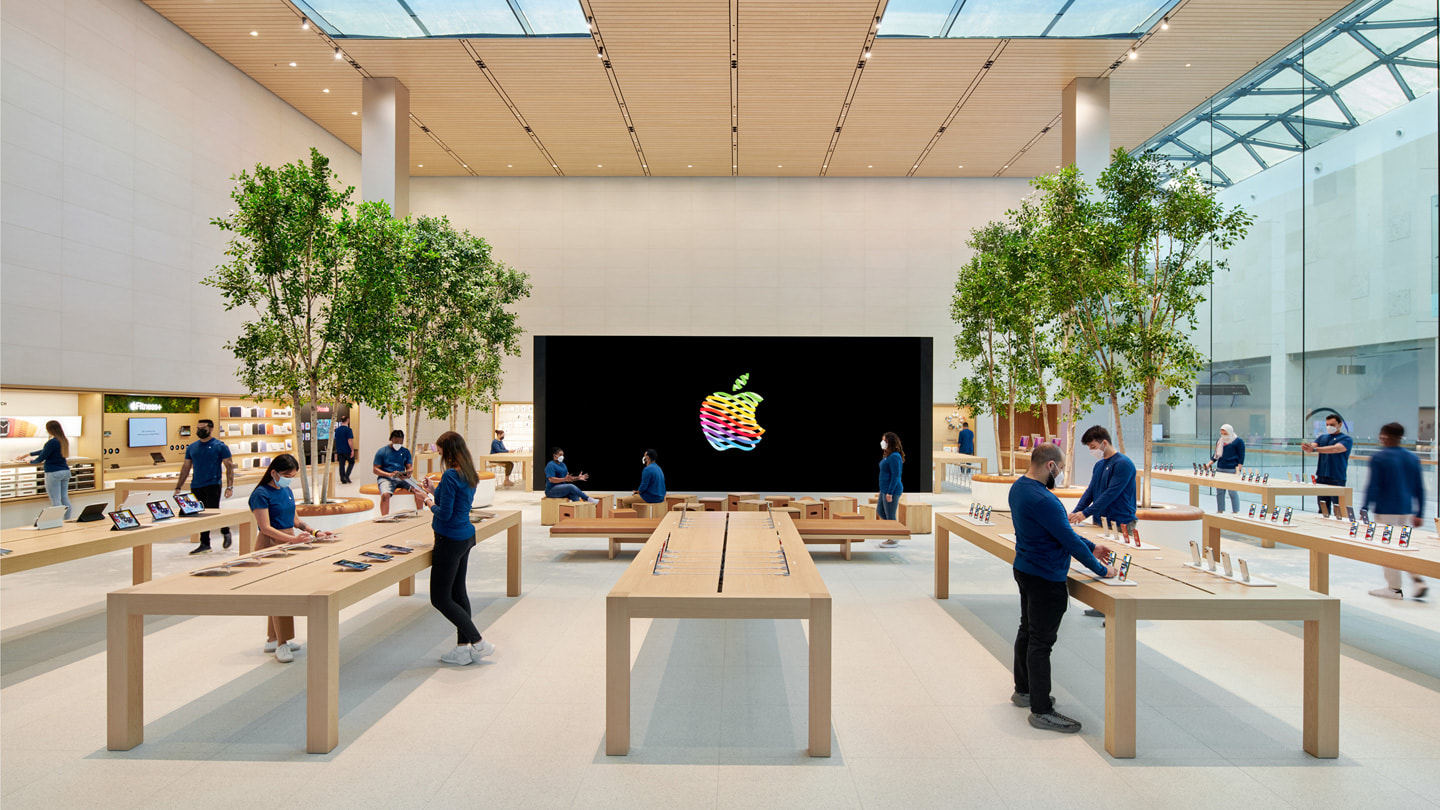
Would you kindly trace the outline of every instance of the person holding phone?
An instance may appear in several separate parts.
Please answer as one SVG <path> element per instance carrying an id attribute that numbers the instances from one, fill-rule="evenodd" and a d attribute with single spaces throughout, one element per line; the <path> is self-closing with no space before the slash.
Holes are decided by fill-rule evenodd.
<path id="1" fill-rule="evenodd" d="M 1315 483 L 1342 486 L 1346 484 L 1349 458 L 1353 447 L 1353 439 L 1342 432 L 1343 420 L 1339 415 L 1331 413 L 1326 418 L 1326 434 L 1317 437 L 1315 441 L 1302 443 L 1302 452 L 1317 454 Z M 1338 508 L 1338 495 L 1317 496 L 1318 509 L 1322 516 L 1329 517 L 1334 509 Z"/>
<path id="2" fill-rule="evenodd" d="M 1136 522 L 1136 468 L 1132 460 L 1117 451 L 1106 428 L 1095 424 L 1082 435 L 1081 440 L 1095 460 L 1090 482 L 1068 519 L 1073 523 L 1079 523 L 1089 516 L 1096 526 L 1107 520 L 1123 528 Z"/>
<path id="3" fill-rule="evenodd" d="M 413 474 L 413 458 L 411 452 L 404 445 L 404 431 L 396 429 L 391 432 L 389 444 L 377 450 L 373 460 L 373 471 L 376 476 L 381 496 L 380 510 L 382 516 L 388 515 L 391 496 L 398 491 L 410 491 L 414 498 L 415 506 L 417 512 L 423 508 L 425 493 L 410 484 Z"/>
<path id="4" fill-rule="evenodd" d="M 1028 471 L 1011 486 L 1008 497 L 1016 540 L 1013 574 L 1019 589 L 1021 608 L 1020 623 L 1014 646 L 1014 705 L 1030 709 L 1029 722 L 1034 728 L 1072 734 L 1081 730 L 1081 723 L 1055 711 L 1051 692 L 1051 654 L 1069 599 L 1066 579 L 1072 557 L 1101 578 L 1117 577 L 1117 569 L 1099 560 L 1113 558 L 1111 551 L 1076 534 L 1066 517 L 1065 507 L 1053 493 L 1056 477 L 1064 471 L 1064 452 L 1054 444 L 1041 444 L 1032 451 Z"/>
<path id="5" fill-rule="evenodd" d="M 572 482 L 577 481 L 588 481 L 588 474 L 571 475 L 565 465 L 563 448 L 553 447 L 551 452 L 552 460 L 546 465 L 545 472 L 546 477 L 545 498 L 565 498 L 571 501 L 597 502 Z"/>
<path id="6" fill-rule="evenodd" d="M 893 432 L 885 432 L 880 441 L 882 457 L 879 463 L 878 487 L 879 491 L 876 503 L 876 518 L 882 520 L 897 520 L 898 507 L 904 491 L 901 479 L 903 468 L 904 453 L 898 435 Z M 897 540 L 890 538 L 879 544 L 883 548 L 894 548 L 900 544 Z"/>
<path id="7" fill-rule="evenodd" d="M 48 420 L 45 427 L 49 437 L 41 449 L 17 456 L 15 460 L 41 464 L 45 483 L 45 490 L 51 506 L 65 506 L 64 520 L 69 520 L 72 512 L 68 491 L 72 475 L 68 462 L 69 443 L 62 426 L 57 420 Z"/>
<path id="8" fill-rule="evenodd" d="M 462 666 L 478 662 L 495 651 L 494 644 L 484 640 L 473 622 L 466 584 L 469 553 L 476 546 L 474 525 L 470 523 L 469 516 L 479 478 L 470 452 L 462 436 L 454 431 L 446 431 L 435 442 L 445 468 L 438 485 L 432 485 L 428 478 L 422 484 L 428 493 L 425 502 L 433 514 L 432 524 L 435 540 L 430 580 L 431 605 L 457 628 L 457 646 L 439 657 L 442 662 Z"/>
<path id="9" fill-rule="evenodd" d="M 658 455 L 654 449 L 646 449 L 642 456 L 642 476 L 638 487 L 633 493 L 646 503 L 660 503 L 665 500 L 666 486 L 664 475 L 658 464 Z"/>
<path id="10" fill-rule="evenodd" d="M 1393 421 L 1382 426 L 1379 432 L 1380 451 L 1371 457 L 1369 463 L 1369 478 L 1362 506 L 1370 510 L 1375 522 L 1382 525 L 1422 526 L 1425 498 L 1421 466 L 1417 455 L 1401 446 L 1404 435 L 1404 426 Z M 1401 572 L 1397 569 L 1384 567 L 1386 586 L 1369 592 L 1372 596 L 1398 600 L 1404 598 Z M 1410 573 L 1413 586 L 1412 599 L 1423 599 L 1428 592 L 1428 585 L 1422 576 Z"/>
<path id="11" fill-rule="evenodd" d="M 1220 426 L 1221 434 L 1211 458 L 1219 472 L 1234 473 L 1243 468 L 1246 454 L 1245 442 L 1235 432 L 1233 426 L 1227 423 Z M 1216 487 L 1217 512 L 1223 514 L 1225 498 L 1228 491 L 1232 513 L 1239 513 L 1239 494 L 1237 490 L 1226 490 Z"/>
<path id="12" fill-rule="evenodd" d="M 179 477 L 175 489 L 177 495 L 183 491 L 187 479 L 194 471 L 191 490 L 204 507 L 218 509 L 222 499 L 233 496 L 235 469 L 231 451 L 226 443 L 214 437 L 214 421 L 209 419 L 200 419 L 197 424 L 197 440 L 187 446 Z M 193 555 L 211 551 L 209 530 L 200 533 L 198 546 L 189 553 Z M 232 544 L 231 528 L 227 526 L 222 529 L 222 548 L 229 549 Z M 222 491 L 222 466 L 224 471 L 225 485 Z"/>
<path id="13" fill-rule="evenodd" d="M 296 516 L 294 496 L 291 488 L 299 470 L 299 463 L 293 454 L 283 453 L 273 459 L 249 497 L 248 504 L 255 519 L 257 536 L 256 550 L 296 542 L 315 536 L 326 537 L 330 532 L 316 532 Z M 273 653 L 278 663 L 290 663 L 301 645 L 292 641 L 294 634 L 294 620 L 291 616 L 279 617 L 267 617 L 267 639 L 263 649 L 267 653 Z"/>
<path id="14" fill-rule="evenodd" d="M 338 417 L 337 424 L 333 437 L 335 458 L 339 461 L 339 477 L 342 484 L 352 484 L 351 476 L 358 453 L 358 447 L 354 441 L 354 435 L 349 423 L 349 417 L 348 412 Z"/>

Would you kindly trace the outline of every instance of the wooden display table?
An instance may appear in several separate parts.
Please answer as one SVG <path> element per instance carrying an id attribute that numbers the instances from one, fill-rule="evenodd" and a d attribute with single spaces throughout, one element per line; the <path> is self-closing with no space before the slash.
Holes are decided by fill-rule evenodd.
<path id="1" fill-rule="evenodd" d="M 235 567 L 234 573 L 217 576 L 178 575 L 110 593 L 107 610 L 108 749 L 129 750 L 143 742 L 143 620 L 146 615 L 294 615 L 306 617 L 307 719 L 307 752 L 328 754 L 339 742 L 339 611 L 397 582 L 401 596 L 413 594 L 414 576 L 431 565 L 433 538 L 428 519 L 392 523 L 366 523 L 347 526 L 338 542 L 323 544 L 253 567 Z M 505 533 L 508 542 L 507 596 L 520 595 L 520 512 L 507 510 L 475 526 L 477 542 Z M 411 547 L 415 551 L 362 571 L 347 571 L 333 564 L 337 559 L 365 560 L 357 554 L 365 550 L 384 551 L 381 546 L 388 543 Z"/>
<path id="2" fill-rule="evenodd" d="M 1256 481 L 1244 481 L 1234 473 L 1217 472 L 1214 476 L 1200 476 L 1191 471 L 1164 471 L 1152 470 L 1150 474 L 1154 480 L 1162 480 L 1187 484 L 1189 491 L 1189 502 L 1191 506 L 1200 507 L 1200 488 L 1206 486 L 1222 489 L 1259 494 L 1262 503 L 1274 510 L 1276 496 L 1337 496 L 1339 500 L 1339 513 L 1344 514 L 1346 508 L 1351 505 L 1352 489 L 1347 486 L 1314 484 L 1273 479 L 1269 484 Z M 1262 537 L 1262 548 L 1274 548 L 1274 540 Z"/>
<path id="3" fill-rule="evenodd" d="M 852 559 L 851 544 L 863 542 L 867 539 L 905 539 L 912 534 L 904 524 L 897 521 L 864 520 L 858 515 L 847 515 L 848 520 L 791 520 L 802 541 L 808 544 L 839 544 L 846 560 Z M 599 520 L 572 520 L 550 527 L 550 537 L 601 538 L 609 541 L 609 558 L 614 559 L 622 544 L 638 544 L 647 542 L 660 523 L 660 518 L 613 517 Z"/>
<path id="4" fill-rule="evenodd" d="M 780 515 L 703 512 L 680 512 L 666 516 L 607 597 L 606 644 L 606 755 L 625 755 L 629 753 L 630 721 L 631 620 L 635 618 L 808 619 L 809 661 L 809 754 L 813 757 L 831 756 L 831 688 L 832 654 L 831 596 L 790 519 Z"/>
<path id="5" fill-rule="evenodd" d="M 113 482 L 114 497 L 113 502 L 117 509 L 136 492 L 153 493 L 168 498 L 172 498 L 179 476 L 161 478 L 140 478 Z M 263 472 L 236 470 L 234 490 L 237 498 L 244 494 L 248 497 L 248 492 L 263 479 Z M 193 476 L 187 484 L 193 481 Z"/>
<path id="6" fill-rule="evenodd" d="M 1324 519 L 1314 515 L 1295 513 L 1292 525 L 1227 514 L 1223 515 L 1207 514 L 1202 519 L 1205 545 L 1210 548 L 1215 559 L 1219 559 L 1221 530 L 1234 533 L 1308 549 L 1310 553 L 1310 589 L 1320 593 L 1329 593 L 1329 557 L 1333 555 L 1410 572 L 1419 576 L 1440 577 L 1440 544 L 1427 529 L 1413 528 L 1411 550 L 1399 550 L 1393 537 L 1390 545 L 1382 545 L 1378 534 L 1374 542 L 1364 542 L 1363 534 L 1356 540 L 1336 539 L 1335 535 L 1348 536 L 1350 522 Z"/>
<path id="7" fill-rule="evenodd" d="M 534 491 L 534 459 L 532 455 L 514 452 L 501 453 L 481 454 L 476 458 L 482 465 L 509 462 L 519 465 L 523 478 L 525 491 Z"/>
<path id="8" fill-rule="evenodd" d="M 240 553 L 247 553 L 253 548 L 255 527 L 253 513 L 243 509 L 208 510 L 196 517 L 150 522 L 148 516 L 135 515 L 143 523 L 139 528 L 123 531 L 113 530 L 109 519 L 84 523 L 68 522 L 57 528 L 40 530 L 22 528 L 6 529 L 0 533 L 0 546 L 12 552 L 0 557 L 0 575 L 15 573 L 120 550 L 132 549 L 132 583 L 138 584 L 150 581 L 152 575 L 153 543 L 183 539 L 201 531 L 218 531 L 227 526 L 237 528 Z"/>
<path id="9" fill-rule="evenodd" d="M 1137 550 L 1132 547 L 1122 552 L 1133 555 L 1129 577 L 1137 586 L 1108 586 L 1097 581 L 1090 572 L 1071 571 L 1067 582 L 1071 597 L 1106 614 L 1106 644 L 1105 749 L 1117 759 L 1136 756 L 1136 622 L 1143 620 L 1240 620 L 1304 621 L 1303 750 L 1318 758 L 1338 758 L 1340 600 L 1291 586 L 1250 587 L 1184 566 L 1183 555 L 1169 549 Z M 1000 535 L 1014 532 L 1008 516 L 994 513 L 994 526 L 977 526 L 958 514 L 941 513 L 935 517 L 935 586 L 937 599 L 949 598 L 949 536 L 952 532 L 1006 562 L 1014 562 L 1014 542 Z M 1099 543 L 1100 532 L 1089 526 L 1074 526 L 1080 534 Z M 1110 543 L 1113 548 L 1124 549 L 1122 544 Z"/>
<path id="10" fill-rule="evenodd" d="M 982 474 L 988 472 L 988 460 L 981 456 L 944 451 L 937 451 L 932 454 L 933 465 L 934 485 L 933 492 L 940 493 L 948 465 L 973 466 L 978 466 Z"/>

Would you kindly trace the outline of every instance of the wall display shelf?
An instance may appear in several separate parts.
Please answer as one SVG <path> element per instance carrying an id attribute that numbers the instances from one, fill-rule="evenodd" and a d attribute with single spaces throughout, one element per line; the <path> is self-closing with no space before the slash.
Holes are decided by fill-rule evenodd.
<path id="1" fill-rule="evenodd" d="M 42 465 L 25 462 L 9 462 L 0 465 L 0 500 L 5 502 L 47 498 Z M 72 476 L 68 490 L 74 493 L 96 489 L 96 465 L 94 459 L 73 457 L 69 459 Z"/>
<path id="2" fill-rule="evenodd" d="M 534 450 L 534 427 L 535 413 L 534 404 L 530 402 L 496 402 L 494 414 L 494 425 L 496 430 L 504 430 L 506 434 L 505 442 L 507 449 L 513 452 L 529 452 Z"/>

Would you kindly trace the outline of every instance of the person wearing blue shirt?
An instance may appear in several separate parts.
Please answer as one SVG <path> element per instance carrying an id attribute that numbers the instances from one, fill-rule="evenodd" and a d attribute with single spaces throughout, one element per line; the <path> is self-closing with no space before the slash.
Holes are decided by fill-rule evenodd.
<path id="1" fill-rule="evenodd" d="M 358 447 L 354 441 L 354 435 L 349 423 L 349 413 L 340 416 L 337 420 L 338 425 L 334 431 L 333 442 L 333 454 L 339 462 L 339 477 L 342 484 L 352 484 L 351 477 L 358 453 Z"/>
<path id="2" fill-rule="evenodd" d="M 1221 434 L 1211 459 L 1219 472 L 1236 473 L 1244 466 L 1246 451 L 1245 442 L 1235 432 L 1233 426 L 1227 423 L 1220 426 Z M 1217 512 L 1223 514 L 1225 497 L 1228 491 L 1232 512 L 1239 513 L 1239 493 L 1235 490 L 1226 490 L 1216 487 Z"/>
<path id="3" fill-rule="evenodd" d="M 257 536 L 256 550 L 306 540 L 313 536 L 326 537 L 330 532 L 317 532 L 297 518 L 292 487 L 299 470 L 298 460 L 288 452 L 275 457 L 267 467 L 260 482 L 249 496 L 248 505 L 255 519 Z M 289 616 L 279 617 L 267 617 L 267 640 L 263 649 L 265 653 L 273 653 L 280 663 L 290 663 L 301 645 L 292 641 L 294 637 L 294 619 Z"/>
<path id="4" fill-rule="evenodd" d="M 1370 458 L 1368 481 L 1362 505 L 1370 509 L 1372 517 L 1378 524 L 1401 526 L 1408 524 L 1417 528 L 1422 524 L 1425 498 L 1421 465 L 1415 454 L 1400 446 L 1404 436 L 1404 426 L 1393 422 L 1380 427 L 1379 439 L 1383 449 Z M 1373 596 L 1392 599 L 1403 599 L 1401 571 L 1387 567 L 1383 569 L 1387 586 L 1368 592 Z M 1422 577 L 1411 572 L 1414 599 L 1423 599 L 1428 591 L 1428 585 Z"/>
<path id="5" fill-rule="evenodd" d="M 646 449 L 642 457 L 642 474 L 639 486 L 633 493 L 638 496 L 646 503 L 660 503 L 665 500 L 666 490 L 665 478 L 661 469 L 658 464 L 658 457 L 655 449 Z"/>
<path id="6" fill-rule="evenodd" d="M 411 452 L 404 445 L 404 432 L 397 429 L 390 433 L 390 443 L 377 451 L 373 460 L 373 471 L 376 476 L 381 496 L 380 508 L 382 516 L 388 515 L 390 500 L 393 492 L 410 490 L 414 498 L 417 512 L 423 508 L 424 493 L 410 484 L 413 474 L 413 458 Z"/>
<path id="7" fill-rule="evenodd" d="M 1115 450 L 1107 429 L 1096 424 L 1082 435 L 1081 440 L 1096 460 L 1089 485 L 1068 518 L 1073 523 L 1079 523 L 1089 516 L 1097 526 L 1102 524 L 1102 517 L 1121 527 L 1129 526 L 1136 521 L 1136 469 L 1132 460 Z"/>
<path id="8" fill-rule="evenodd" d="M 902 477 L 904 454 L 900 439 L 895 432 L 885 432 L 880 441 L 882 457 L 879 463 L 878 488 L 878 495 L 876 503 L 876 518 L 882 520 L 896 520 L 899 505 L 903 495 Z M 881 548 L 894 548 L 900 544 L 893 538 L 880 543 Z"/>
<path id="9" fill-rule="evenodd" d="M 463 438 L 456 432 L 446 431 L 435 442 L 445 468 L 438 485 L 432 486 L 427 477 L 423 485 L 429 494 L 425 501 L 433 513 L 432 526 L 435 535 L 430 581 L 431 604 L 457 628 L 457 646 L 439 657 L 442 662 L 462 666 L 478 662 L 495 651 L 494 644 L 484 640 L 473 622 L 466 584 L 469 553 L 475 546 L 475 530 L 470 520 L 470 512 L 479 478 L 470 452 Z"/>
<path id="10" fill-rule="evenodd" d="M 974 433 L 971 429 L 968 422 L 962 422 L 962 426 L 958 436 L 959 452 L 962 454 L 974 455 L 975 451 Z"/>
<path id="11" fill-rule="evenodd" d="M 214 437 L 214 422 L 209 419 L 199 419 L 197 425 L 197 440 L 186 447 L 184 459 L 175 490 L 177 494 L 183 491 L 187 478 L 194 472 L 190 490 L 205 508 L 219 509 L 222 499 L 233 496 L 234 478 L 234 464 L 231 451 L 225 443 Z M 200 533 L 198 546 L 190 554 L 199 554 L 211 551 L 209 530 Z M 229 526 L 222 528 L 223 548 L 228 549 L 232 546 L 231 530 Z M 222 467 L 224 471 L 225 486 L 222 492 Z"/>
<path id="12" fill-rule="evenodd" d="M 1353 446 L 1353 439 L 1342 432 L 1343 420 L 1338 414 L 1329 414 L 1326 419 L 1326 434 L 1320 436 L 1313 442 L 1301 443 L 1302 452 L 1314 453 L 1318 456 L 1315 477 L 1316 483 L 1342 486 L 1347 482 L 1348 462 Z M 1333 509 L 1338 509 L 1338 496 L 1317 496 L 1318 507 L 1321 515 L 1329 517 Z"/>
<path id="13" fill-rule="evenodd" d="M 510 453 L 504 442 L 505 434 L 505 430 L 495 430 L 495 437 L 492 441 L 490 447 L 490 454 Z M 511 482 L 511 476 L 513 472 L 514 462 L 506 461 L 502 461 L 497 463 L 504 468 L 505 474 L 505 481 L 504 486 L 509 486 Z"/>
<path id="14" fill-rule="evenodd" d="M 1032 451 L 1028 471 L 1012 485 L 1008 497 L 1016 540 L 1013 574 L 1019 589 L 1021 608 L 1020 624 L 1014 647 L 1014 705 L 1030 708 L 1029 724 L 1036 728 L 1066 733 L 1079 732 L 1081 723 L 1055 711 L 1051 691 L 1051 654 L 1069 598 L 1066 581 L 1071 559 L 1078 560 L 1098 577 L 1116 577 L 1115 567 L 1101 562 L 1100 558 L 1112 558 L 1111 551 L 1076 534 L 1067 520 L 1065 508 L 1052 491 L 1056 477 L 1064 470 L 1064 454 L 1057 445 L 1041 444 Z"/>
<path id="15" fill-rule="evenodd" d="M 552 460 L 546 465 L 545 472 L 546 482 L 544 491 L 547 498 L 565 498 L 571 501 L 597 502 L 572 482 L 577 481 L 588 481 L 588 474 L 571 475 L 564 463 L 564 453 L 561 447 L 553 447 L 551 451 Z"/>
<path id="16" fill-rule="evenodd" d="M 52 506 L 65 506 L 64 520 L 70 519 L 72 510 L 68 492 L 72 475 L 68 462 L 69 443 L 62 426 L 57 420 L 48 420 L 45 426 L 49 437 L 40 450 L 26 453 L 16 457 L 15 461 L 28 461 L 42 465 L 46 493 Z"/>

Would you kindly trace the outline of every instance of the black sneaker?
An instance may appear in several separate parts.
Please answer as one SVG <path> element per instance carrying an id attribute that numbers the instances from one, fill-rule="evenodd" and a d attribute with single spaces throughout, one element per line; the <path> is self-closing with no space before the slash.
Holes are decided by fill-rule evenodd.
<path id="1" fill-rule="evenodd" d="M 1104 613 L 1101 611 L 1093 609 L 1086 609 L 1083 614 L 1088 617 L 1104 617 Z"/>
<path id="2" fill-rule="evenodd" d="M 1014 706 L 1028 708 L 1031 704 L 1031 699 L 1028 693 L 1013 692 L 1012 694 L 1011 701 Z"/>
<path id="3" fill-rule="evenodd" d="M 1078 721 L 1053 711 L 1047 714 L 1038 714 L 1032 712 L 1029 716 L 1029 724 L 1034 728 L 1069 734 L 1078 733 L 1081 729 L 1081 725 Z"/>
<path id="4" fill-rule="evenodd" d="M 232 544 L 232 538 L 230 534 L 226 533 L 223 537 L 222 547 L 227 550 L 231 548 Z"/>
<path id="5" fill-rule="evenodd" d="M 200 545 L 189 553 L 191 556 L 199 554 L 208 553 L 212 551 L 212 548 L 207 544 Z"/>
<path id="6" fill-rule="evenodd" d="M 1418 588 L 1412 593 L 1412 599 L 1417 600 L 1424 600 L 1428 592 L 1428 584 L 1420 584 Z"/>

